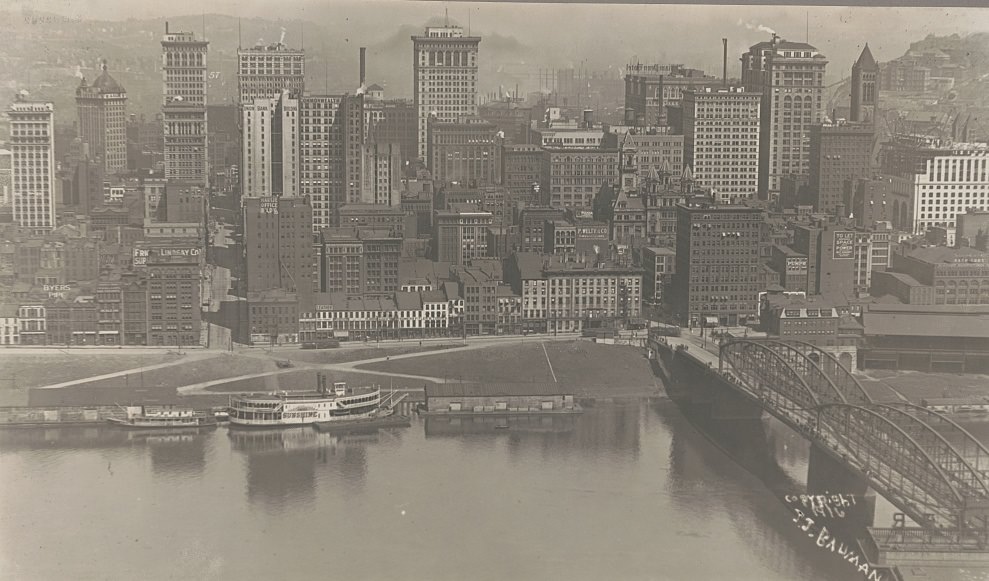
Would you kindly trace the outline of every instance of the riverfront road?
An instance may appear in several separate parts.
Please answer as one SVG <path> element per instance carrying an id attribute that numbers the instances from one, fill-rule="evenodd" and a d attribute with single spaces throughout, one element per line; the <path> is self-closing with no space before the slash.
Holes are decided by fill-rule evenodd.
<path id="1" fill-rule="evenodd" d="M 437 345 L 458 343 L 464 345 L 479 344 L 488 345 L 511 344 L 523 344 L 532 342 L 551 341 L 570 341 L 581 337 L 579 333 L 559 333 L 555 335 L 549 334 L 479 336 L 457 337 L 444 337 L 414 338 L 359 341 L 341 341 L 339 349 L 366 349 L 366 348 L 427 345 Z M 262 345 L 250 346 L 236 343 L 235 350 L 240 351 L 262 350 L 276 352 L 280 354 L 290 353 L 301 349 L 300 344 L 285 344 L 272 346 Z"/>
<path id="2" fill-rule="evenodd" d="M 377 363 L 483 349 L 516 342 L 503 338 L 490 338 L 493 340 L 473 341 L 465 345 L 442 350 L 431 350 L 383 356 L 347 362 L 321 364 L 317 363 L 293 362 L 293 367 L 207 381 L 178 387 L 176 391 L 181 395 L 195 395 L 205 393 L 212 387 L 238 381 L 269 377 L 297 372 L 301 370 L 330 371 L 345 373 L 369 374 L 408 380 L 425 381 L 436 383 L 458 382 L 461 380 L 434 376 L 409 374 L 365 369 L 364 366 Z M 267 352 L 256 351 L 240 353 L 246 356 L 269 358 Z M 542 337 L 539 342 L 554 340 L 559 341 L 572 340 L 572 337 Z"/>

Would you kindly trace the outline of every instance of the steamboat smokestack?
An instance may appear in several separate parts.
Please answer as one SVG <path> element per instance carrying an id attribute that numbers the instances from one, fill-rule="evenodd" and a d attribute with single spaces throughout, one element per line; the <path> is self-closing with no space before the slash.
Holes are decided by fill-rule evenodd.
<path id="1" fill-rule="evenodd" d="M 723 38 L 723 85 L 727 87 L 727 67 L 728 57 L 727 38 Z"/>
<path id="2" fill-rule="evenodd" d="M 362 88 L 365 84 L 366 62 L 366 47 L 360 47 L 360 85 Z"/>

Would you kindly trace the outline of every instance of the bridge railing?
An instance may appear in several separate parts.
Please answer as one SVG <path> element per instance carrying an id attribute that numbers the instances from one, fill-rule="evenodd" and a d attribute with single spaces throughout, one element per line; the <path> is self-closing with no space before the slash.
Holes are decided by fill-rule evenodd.
<path id="1" fill-rule="evenodd" d="M 985 529 L 975 529 L 904 527 L 869 527 L 868 532 L 876 547 L 882 550 L 918 550 L 935 551 L 939 549 L 953 551 L 961 551 L 968 550 L 981 552 L 989 548 L 989 532 Z"/>

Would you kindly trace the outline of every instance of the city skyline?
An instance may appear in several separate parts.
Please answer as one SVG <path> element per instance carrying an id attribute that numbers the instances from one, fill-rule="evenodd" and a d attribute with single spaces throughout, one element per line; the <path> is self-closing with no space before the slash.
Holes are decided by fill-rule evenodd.
<path id="1" fill-rule="evenodd" d="M 0 16 L 0 75 L 9 96 L 0 119 L 0 491 L 0 569 L 23 578 L 258 578 L 439 579 L 839 581 L 958 581 L 989 573 L 989 167 L 989 9 L 758 7 L 635 4 L 250 1 L 117 5 L 119 0 L 84 0 L 64 6 L 17 1 Z"/>
<path id="2" fill-rule="evenodd" d="M 444 23 L 444 9 L 451 23 L 472 28 L 475 35 L 500 38 L 534 49 L 533 61 L 548 66 L 620 70 L 628 62 L 677 62 L 707 70 L 720 70 L 720 38 L 729 38 L 729 55 L 738 55 L 773 31 L 785 39 L 813 44 L 828 56 L 835 72 L 828 79 L 844 78 L 867 41 L 880 62 L 899 56 L 911 43 L 930 34 L 973 33 L 987 30 L 989 17 L 979 8 L 911 8 L 798 6 L 734 6 L 729 12 L 714 6 L 680 5 L 618 5 L 525 3 L 525 9 L 530 18 L 515 20 L 513 13 L 518 4 L 493 2 L 473 3 L 445 3 L 379 0 L 372 3 L 332 2 L 332 11 L 320 3 L 297 0 L 280 7 L 277 19 L 264 9 L 264 3 L 217 2 L 172 4 L 165 10 L 142 3 L 128 4 L 129 10 L 114 6 L 113 0 L 95 0 L 67 5 L 46 0 L 20 0 L 9 4 L 12 10 L 50 11 L 72 21 L 104 19 L 109 22 L 135 18 L 170 18 L 195 22 L 195 32 L 211 37 L 209 17 L 215 15 L 267 18 L 284 24 L 297 46 L 303 21 L 326 28 L 338 46 L 358 46 L 357 38 L 373 49 L 387 49 L 396 42 L 406 43 L 405 29 Z M 581 50 L 577 39 L 593 37 L 603 26 L 618 33 L 614 41 L 591 51 Z M 552 22 L 559 9 L 568 11 L 566 34 L 546 34 L 541 22 Z M 659 37 L 654 34 L 655 22 L 676 24 Z M 411 96 L 411 75 L 408 82 L 398 84 L 403 96 Z M 707 48 L 697 42 L 709 35 L 711 43 Z M 730 70 L 738 69 L 738 57 L 732 56 Z M 276 27 L 266 42 L 273 42 L 279 33 Z M 310 32 L 310 45 L 321 42 Z M 255 38 L 244 38 L 245 45 L 253 45 Z M 878 20 L 886 26 L 873 27 Z"/>

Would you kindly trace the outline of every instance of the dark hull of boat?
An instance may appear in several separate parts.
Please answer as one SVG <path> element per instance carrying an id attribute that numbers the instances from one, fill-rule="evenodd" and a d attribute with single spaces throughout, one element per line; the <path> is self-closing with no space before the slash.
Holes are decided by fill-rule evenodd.
<path id="1" fill-rule="evenodd" d="M 194 422 L 178 422 L 174 421 L 166 422 L 155 422 L 151 423 L 145 422 L 136 423 L 132 421 L 110 418 L 109 423 L 115 426 L 133 430 L 145 430 L 150 431 L 169 430 L 192 429 L 215 428 L 218 422 L 214 419 L 204 419 Z"/>
<path id="2" fill-rule="evenodd" d="M 341 420 L 329 422 L 318 422 L 313 424 L 316 430 L 322 432 L 341 433 L 371 431 L 383 428 L 396 427 L 409 427 L 412 423 L 408 416 L 394 414 L 385 417 L 357 420 Z"/>

